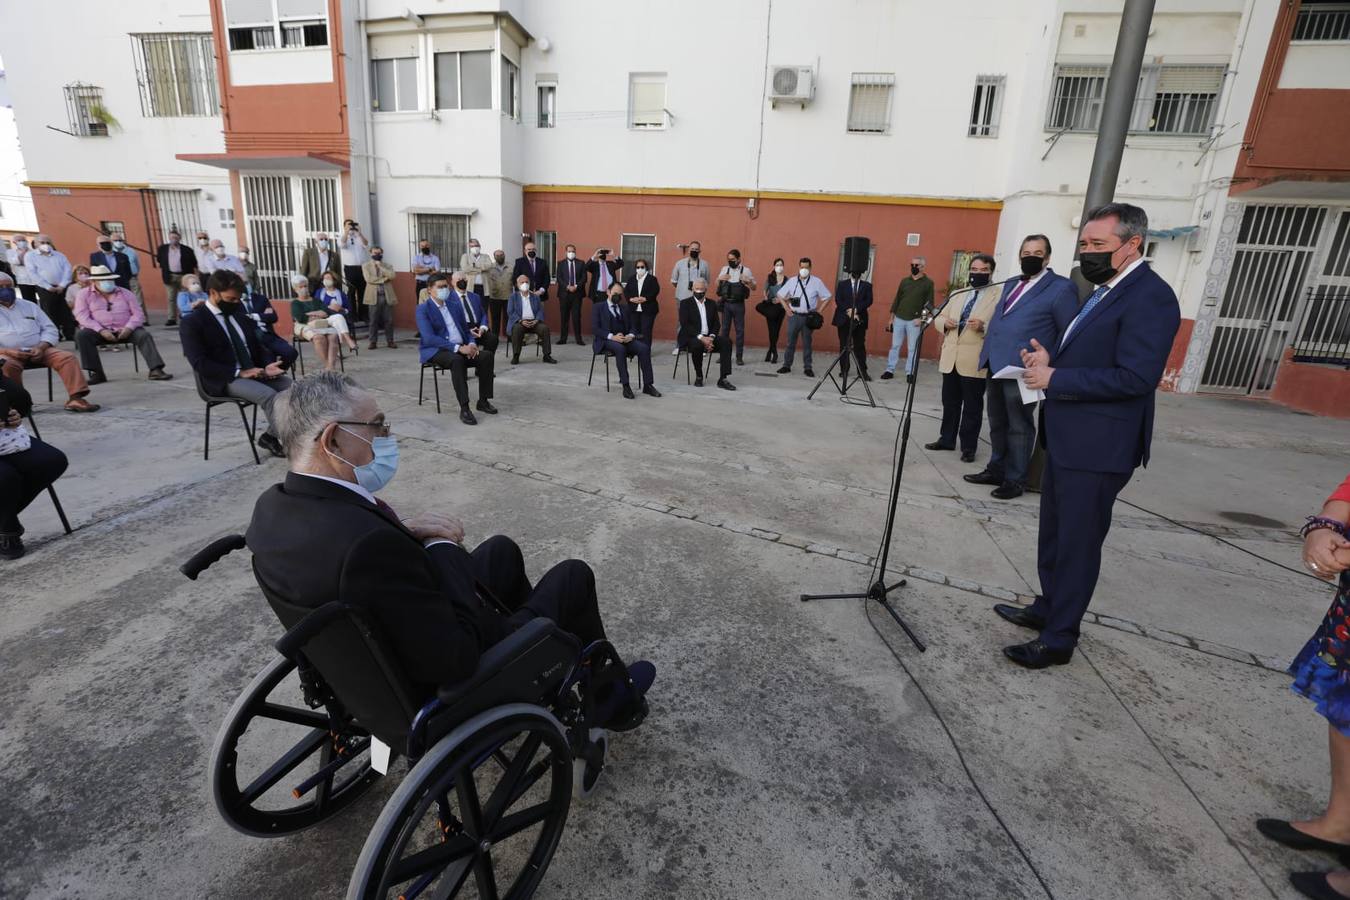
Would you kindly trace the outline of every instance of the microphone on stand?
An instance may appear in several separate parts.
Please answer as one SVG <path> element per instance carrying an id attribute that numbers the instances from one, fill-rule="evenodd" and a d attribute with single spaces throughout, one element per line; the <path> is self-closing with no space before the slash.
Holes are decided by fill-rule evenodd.
<path id="1" fill-rule="evenodd" d="M 928 325 L 939 315 L 944 311 L 954 297 L 961 294 L 982 290 L 986 288 L 1003 284 L 1020 279 L 1023 275 L 1019 274 L 997 281 L 992 281 L 988 284 L 980 287 L 968 287 L 956 290 L 948 294 L 941 307 L 935 309 L 927 304 L 922 312 L 921 317 L 924 326 Z"/>

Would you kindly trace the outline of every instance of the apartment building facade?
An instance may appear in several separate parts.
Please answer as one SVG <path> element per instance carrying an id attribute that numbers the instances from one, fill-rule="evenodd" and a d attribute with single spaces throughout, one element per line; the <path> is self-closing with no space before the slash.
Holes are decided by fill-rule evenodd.
<path id="1" fill-rule="evenodd" d="M 644 256 L 664 281 L 688 240 L 699 239 L 713 264 L 732 246 L 761 277 L 774 258 L 810 257 L 825 278 L 839 272 L 843 237 L 864 234 L 875 244 L 871 278 L 887 297 L 918 254 L 941 289 L 962 282 L 972 253 L 993 251 L 1000 275 L 1013 272 L 1021 235 L 1045 232 L 1056 246 L 1052 266 L 1068 271 L 1119 17 L 1120 0 L 1050 0 L 1013 4 L 976 0 L 936 5 L 910 0 L 772 0 L 736 4 L 517 0 L 150 0 L 121 18 L 103 53 L 54 61 L 18 28 L 0 35 L 38 216 L 60 244 L 93 242 L 87 223 L 122 222 L 138 246 L 154 246 L 171 224 L 251 247 L 269 292 L 279 293 L 305 244 L 353 217 L 405 273 L 419 238 L 429 238 L 447 266 L 456 261 L 469 235 L 515 258 L 526 235 L 552 260 L 571 242 L 584 256 L 610 246 L 629 263 Z M 1159 0 L 1116 196 L 1150 210 L 1148 256 L 1181 297 L 1184 323 L 1163 385 L 1172 389 L 1256 393 L 1326 412 L 1337 344 L 1338 236 L 1350 176 L 1343 109 L 1350 87 L 1347 4 L 1266 0 Z M 1254 218 L 1316 217 L 1279 246 L 1251 242 Z M 1319 303 L 1317 346 L 1293 353 L 1309 303 Z M 1290 261 L 1279 279 L 1253 261 L 1264 251 Z M 1289 390 L 1300 367 L 1314 369 L 1316 389 Z M 99 9 L 90 0 L 69 0 L 61 14 L 79 16 Z M 883 353 L 890 338 L 875 324 L 868 346 Z M 663 314 L 657 336 L 673 337 L 675 316 Z"/>

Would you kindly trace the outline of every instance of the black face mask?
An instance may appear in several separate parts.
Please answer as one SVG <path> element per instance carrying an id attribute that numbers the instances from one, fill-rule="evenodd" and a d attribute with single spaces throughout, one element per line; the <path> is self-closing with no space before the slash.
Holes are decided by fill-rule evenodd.
<path id="1" fill-rule="evenodd" d="M 430 250 L 430 246 L 424 246 L 419 249 L 422 254 L 429 254 Z"/>
<path id="2" fill-rule="evenodd" d="M 916 276 L 920 273 L 921 267 L 917 265 L 911 264 L 910 269 L 911 275 Z"/>
<path id="3" fill-rule="evenodd" d="M 530 259 L 536 258 L 536 252 L 532 250 L 526 252 L 526 256 Z"/>
<path id="4" fill-rule="evenodd" d="M 382 260 L 383 256 L 382 253 L 375 253 L 371 255 L 373 260 L 378 261 Z"/>
<path id="5" fill-rule="evenodd" d="M 991 280 L 991 273 L 975 272 L 971 272 L 969 276 L 969 286 L 977 288 L 981 288 L 988 285 Z"/>
<path id="6" fill-rule="evenodd" d="M 494 260 L 497 265 L 503 265 L 505 262 L 505 257 L 494 257 Z"/>
<path id="7" fill-rule="evenodd" d="M 700 257 L 700 250 L 690 250 L 689 255 L 691 259 L 696 260 Z"/>
<path id="8" fill-rule="evenodd" d="M 1020 265 L 1023 275 L 1032 277 L 1040 273 L 1044 267 L 1044 258 L 1032 255 L 1029 255 L 1020 257 Z"/>
<path id="9" fill-rule="evenodd" d="M 728 262 L 728 268 L 736 268 L 740 266 L 739 260 L 729 259 Z"/>
<path id="10" fill-rule="evenodd" d="M 1098 252 L 1083 252 L 1079 253 L 1080 270 L 1084 278 L 1091 283 L 1099 285 L 1104 284 L 1117 274 L 1117 269 L 1112 263 L 1112 257 L 1116 251 L 1100 251 Z"/>
<path id="11" fill-rule="evenodd" d="M 99 242 L 99 246 L 102 251 L 107 252 L 112 250 L 112 242 Z"/>
<path id="12" fill-rule="evenodd" d="M 466 290 L 468 285 L 467 280 L 463 279 L 456 281 L 456 286 L 460 291 Z"/>
<path id="13" fill-rule="evenodd" d="M 694 292 L 693 295 L 696 299 L 701 300 L 705 299 L 706 293 L 704 292 Z"/>

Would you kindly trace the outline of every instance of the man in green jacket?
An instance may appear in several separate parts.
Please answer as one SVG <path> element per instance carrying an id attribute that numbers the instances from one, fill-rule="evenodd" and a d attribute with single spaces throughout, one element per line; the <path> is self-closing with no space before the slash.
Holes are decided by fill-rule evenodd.
<path id="1" fill-rule="evenodd" d="M 892 322 L 886 326 L 893 333 L 886 371 L 881 376 L 882 380 L 892 379 L 898 362 L 901 344 L 907 336 L 905 373 L 908 382 L 912 382 L 918 362 L 918 356 L 915 348 L 920 334 L 923 310 L 933 308 L 935 294 L 934 283 L 925 273 L 926 263 L 924 256 L 915 256 L 910 263 L 910 277 L 903 279 L 897 289 L 891 309 Z"/>

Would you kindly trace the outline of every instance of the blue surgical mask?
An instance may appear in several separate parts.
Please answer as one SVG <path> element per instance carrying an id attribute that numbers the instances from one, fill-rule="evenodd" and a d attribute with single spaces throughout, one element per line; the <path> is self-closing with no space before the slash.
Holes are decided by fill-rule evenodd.
<path id="1" fill-rule="evenodd" d="M 435 295 L 437 299 L 443 302 L 447 300 L 450 294 L 449 288 L 444 287 L 436 289 Z"/>
<path id="2" fill-rule="evenodd" d="M 378 492 L 390 482 L 396 473 L 399 455 L 397 440 L 391 436 L 382 436 L 366 442 L 372 446 L 373 456 L 371 462 L 358 466 L 352 466 L 357 482 L 360 486 L 373 494 Z M 338 427 L 360 440 L 367 440 L 344 427 Z M 335 454 L 331 454 L 348 465 L 353 465 Z"/>
<path id="3" fill-rule="evenodd" d="M 116 288 L 117 284 L 115 280 L 100 280 L 96 283 L 98 288 L 101 292 L 110 293 Z"/>
<path id="4" fill-rule="evenodd" d="M 0 302 L 8 303 L 12 303 L 15 299 L 16 294 L 14 289 L 9 287 L 0 288 Z"/>

